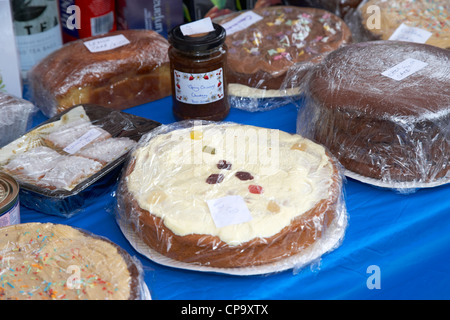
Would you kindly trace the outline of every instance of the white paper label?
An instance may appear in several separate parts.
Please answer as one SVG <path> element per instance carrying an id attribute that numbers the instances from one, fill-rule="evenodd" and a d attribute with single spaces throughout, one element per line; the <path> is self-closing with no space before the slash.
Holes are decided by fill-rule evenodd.
<path id="1" fill-rule="evenodd" d="M 422 69 L 429 64 L 418 60 L 410 58 L 409 58 L 391 68 L 387 70 L 382 73 L 381 74 L 385 76 L 398 81 L 402 80 L 416 72 Z"/>
<path id="2" fill-rule="evenodd" d="M 184 103 L 191 104 L 202 104 L 211 103 L 223 99 L 224 95 L 223 82 L 223 69 L 219 67 L 219 69 L 205 73 L 186 73 L 174 70 L 175 94 L 177 100 Z"/>
<path id="3" fill-rule="evenodd" d="M 217 228 L 221 228 L 229 225 L 238 224 L 244 223 L 250 221 L 252 217 L 248 209 L 244 200 L 241 196 L 228 196 L 221 198 L 206 201 L 208 206 L 214 222 Z"/>
<path id="4" fill-rule="evenodd" d="M 188 36 L 197 34 L 210 32 L 215 30 L 211 20 L 209 17 L 207 18 L 202 19 L 186 24 L 180 26 L 180 29 L 184 36 Z"/>
<path id="5" fill-rule="evenodd" d="M 75 140 L 75 141 L 71 143 L 63 149 L 66 152 L 70 154 L 74 154 L 75 153 L 85 146 L 90 143 L 101 135 L 102 133 L 101 131 L 94 128 L 92 129 L 91 129 L 79 138 Z"/>
<path id="6" fill-rule="evenodd" d="M 110 50 L 129 44 L 130 42 L 124 35 L 120 34 L 120 35 L 105 37 L 88 41 L 84 42 L 84 44 L 88 49 L 89 51 L 93 53 L 105 51 Z"/>
<path id="7" fill-rule="evenodd" d="M 431 32 L 415 27 L 409 27 L 402 23 L 394 32 L 389 39 L 390 40 L 406 41 L 410 42 L 421 43 L 425 43 L 429 38 L 432 34 Z"/>
<path id="8" fill-rule="evenodd" d="M 247 28 L 253 24 L 263 19 L 262 18 L 262 17 L 255 13 L 251 11 L 248 11 L 231 20 L 223 24 L 222 26 L 226 31 L 226 35 L 230 35 L 236 32 L 243 30 Z"/>

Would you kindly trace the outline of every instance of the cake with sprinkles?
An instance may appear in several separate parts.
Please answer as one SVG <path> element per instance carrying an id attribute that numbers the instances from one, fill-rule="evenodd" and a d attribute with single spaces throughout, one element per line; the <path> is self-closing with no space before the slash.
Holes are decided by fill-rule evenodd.
<path id="1" fill-rule="evenodd" d="M 361 19 L 361 24 L 365 38 L 369 40 L 389 40 L 396 30 L 402 25 L 420 29 L 426 32 L 422 41 L 427 44 L 447 49 L 450 48 L 450 2 L 447 0 L 426 0 L 422 1 L 404 0 L 395 0 L 391 1 L 379 0 L 370 0 L 365 2 L 358 8 Z M 380 9 L 379 19 L 380 23 L 379 27 L 369 27 L 370 21 L 374 22 L 373 17 L 374 11 L 368 8 L 375 6 Z M 409 32 L 417 32 L 413 30 Z"/>
<path id="2" fill-rule="evenodd" d="M 320 60 L 322 55 L 332 51 L 347 43 L 351 42 L 351 32 L 343 20 L 330 12 L 321 9 L 290 6 L 272 6 L 236 13 L 219 18 L 217 22 L 224 26 L 227 31 L 226 43 L 228 47 L 228 68 L 227 77 L 229 85 L 229 94 L 233 96 L 277 97 L 296 93 L 295 90 L 286 91 L 281 88 L 287 72 L 291 66 L 297 63 L 306 62 L 314 63 Z M 231 34 L 229 25 L 235 26 L 241 23 L 239 19 L 251 13 L 255 22 L 248 26 L 234 28 Z"/>
<path id="3" fill-rule="evenodd" d="M 123 230 L 131 230 L 132 238 L 167 258 L 184 263 L 219 268 L 236 268 L 260 266 L 278 262 L 302 252 L 324 237 L 327 227 L 340 216 L 342 181 L 336 164 L 324 147 L 300 136 L 277 130 L 230 123 L 209 123 L 199 126 L 176 124 L 182 127 L 164 126 L 147 135 L 138 144 L 122 177 L 118 191 L 118 220 Z"/>
<path id="4" fill-rule="evenodd" d="M 141 268 L 138 262 L 117 245 L 106 239 L 66 225 L 46 223 L 24 223 L 0 228 L 0 300 L 137 300 L 142 298 L 141 291 Z"/>

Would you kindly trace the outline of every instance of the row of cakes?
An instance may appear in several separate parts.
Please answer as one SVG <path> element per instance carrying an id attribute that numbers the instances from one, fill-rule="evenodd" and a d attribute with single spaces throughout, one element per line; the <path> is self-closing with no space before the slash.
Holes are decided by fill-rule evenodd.
<path id="1" fill-rule="evenodd" d="M 448 2 L 444 0 L 424 1 L 397 0 L 388 2 L 380 0 L 364 0 L 343 15 L 342 9 L 326 7 L 322 1 L 310 1 L 311 5 L 322 6 L 334 12 L 318 8 L 291 6 L 272 6 L 237 12 L 215 18 L 214 22 L 226 26 L 231 20 L 238 21 L 251 16 L 252 24 L 246 23 L 227 31 L 228 62 L 227 73 L 231 106 L 250 111 L 259 111 L 278 107 L 289 101 L 286 96 L 296 96 L 301 92 L 286 81 L 286 76 L 293 65 L 302 65 L 304 73 L 334 50 L 353 42 L 394 39 L 416 41 L 446 49 L 450 46 L 448 19 Z M 52 116 L 76 104 L 91 103 L 106 106 L 117 110 L 127 108 L 171 95 L 171 84 L 168 52 L 169 42 L 157 33 L 147 30 L 125 30 L 71 42 L 43 59 L 29 74 L 31 98 L 46 116 Z"/>
<path id="2" fill-rule="evenodd" d="M 304 263 L 335 247 L 342 238 L 345 227 L 345 205 L 342 201 L 342 178 L 339 173 L 337 161 L 324 147 L 298 135 L 286 134 L 278 131 L 233 124 L 206 124 L 196 128 L 190 123 L 179 123 L 172 126 L 162 126 L 142 139 L 133 151 L 121 181 L 118 194 L 118 221 L 127 238 L 146 255 L 161 262 L 195 268 L 206 266 L 208 271 L 212 267 L 245 274 L 280 270 L 284 268 L 301 267 Z M 264 145 L 275 142 L 277 158 L 272 158 L 263 165 L 255 160 L 260 151 L 255 145 L 255 140 Z M 56 296 L 55 289 L 50 286 L 42 290 L 52 297 Z M 226 143 L 228 138 L 234 141 L 231 148 Z M 324 71 L 319 68 L 318 74 L 322 76 Z M 323 64 L 332 59 L 332 55 L 326 59 Z M 339 77 L 341 71 L 331 74 Z M 221 217 L 221 212 L 227 213 L 227 217 Z M 295 201 L 301 195 L 302 202 Z M 247 155 L 240 160 L 239 154 Z M 318 115 L 315 111 L 306 114 Z M 380 52 L 387 49 L 381 46 Z"/>

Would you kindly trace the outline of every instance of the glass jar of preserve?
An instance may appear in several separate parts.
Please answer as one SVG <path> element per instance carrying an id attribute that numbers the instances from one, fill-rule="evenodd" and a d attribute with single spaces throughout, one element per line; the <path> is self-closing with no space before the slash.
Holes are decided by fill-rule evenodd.
<path id="1" fill-rule="evenodd" d="M 215 30 L 210 32 L 196 35 L 186 36 L 181 32 L 180 27 L 176 27 L 170 31 L 168 38 L 170 44 L 169 53 L 172 82 L 173 113 L 177 120 L 198 119 L 217 121 L 223 120 L 228 114 L 230 110 L 227 93 L 228 91 L 226 78 L 227 56 L 227 48 L 225 44 L 226 33 L 224 28 L 217 24 L 213 24 Z"/>

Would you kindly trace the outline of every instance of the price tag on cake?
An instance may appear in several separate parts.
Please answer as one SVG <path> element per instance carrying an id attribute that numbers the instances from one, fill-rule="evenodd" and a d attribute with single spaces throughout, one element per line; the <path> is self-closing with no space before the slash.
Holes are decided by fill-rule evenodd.
<path id="1" fill-rule="evenodd" d="M 90 52 L 94 53 L 99 52 L 110 50 L 129 44 L 130 42 L 124 35 L 120 34 L 118 35 L 112 36 L 95 39 L 93 40 L 85 41 L 84 44 Z"/>
<path id="2" fill-rule="evenodd" d="M 226 30 L 226 34 L 229 35 L 247 28 L 253 24 L 263 19 L 261 16 L 251 11 L 248 11 L 231 20 L 223 24 L 222 27 Z"/>
<path id="3" fill-rule="evenodd" d="M 389 39 L 390 40 L 406 41 L 411 42 L 420 43 L 424 43 L 429 39 L 432 34 L 431 32 L 415 27 L 410 27 L 402 23 L 394 32 Z"/>
<path id="4" fill-rule="evenodd" d="M 209 17 L 207 18 L 202 19 L 186 24 L 180 26 L 180 29 L 184 36 L 189 36 L 197 34 L 206 33 L 211 32 L 215 30 L 211 20 Z"/>
<path id="5" fill-rule="evenodd" d="M 68 145 L 63 149 L 66 152 L 70 154 L 74 154 L 75 153 L 85 146 L 90 143 L 101 135 L 102 133 L 101 131 L 94 128 L 92 129 L 91 129 L 80 137 Z"/>
<path id="6" fill-rule="evenodd" d="M 409 58 L 391 68 L 387 70 L 382 73 L 381 74 L 385 76 L 398 81 L 402 80 L 416 72 L 422 69 L 428 65 L 429 64 L 412 58 Z"/>
<path id="7" fill-rule="evenodd" d="M 216 227 L 221 228 L 230 225 L 244 223 L 253 220 L 249 210 L 246 205 L 244 199 L 240 196 L 235 196 L 228 196 L 220 198 L 206 201 L 208 206 Z"/>

